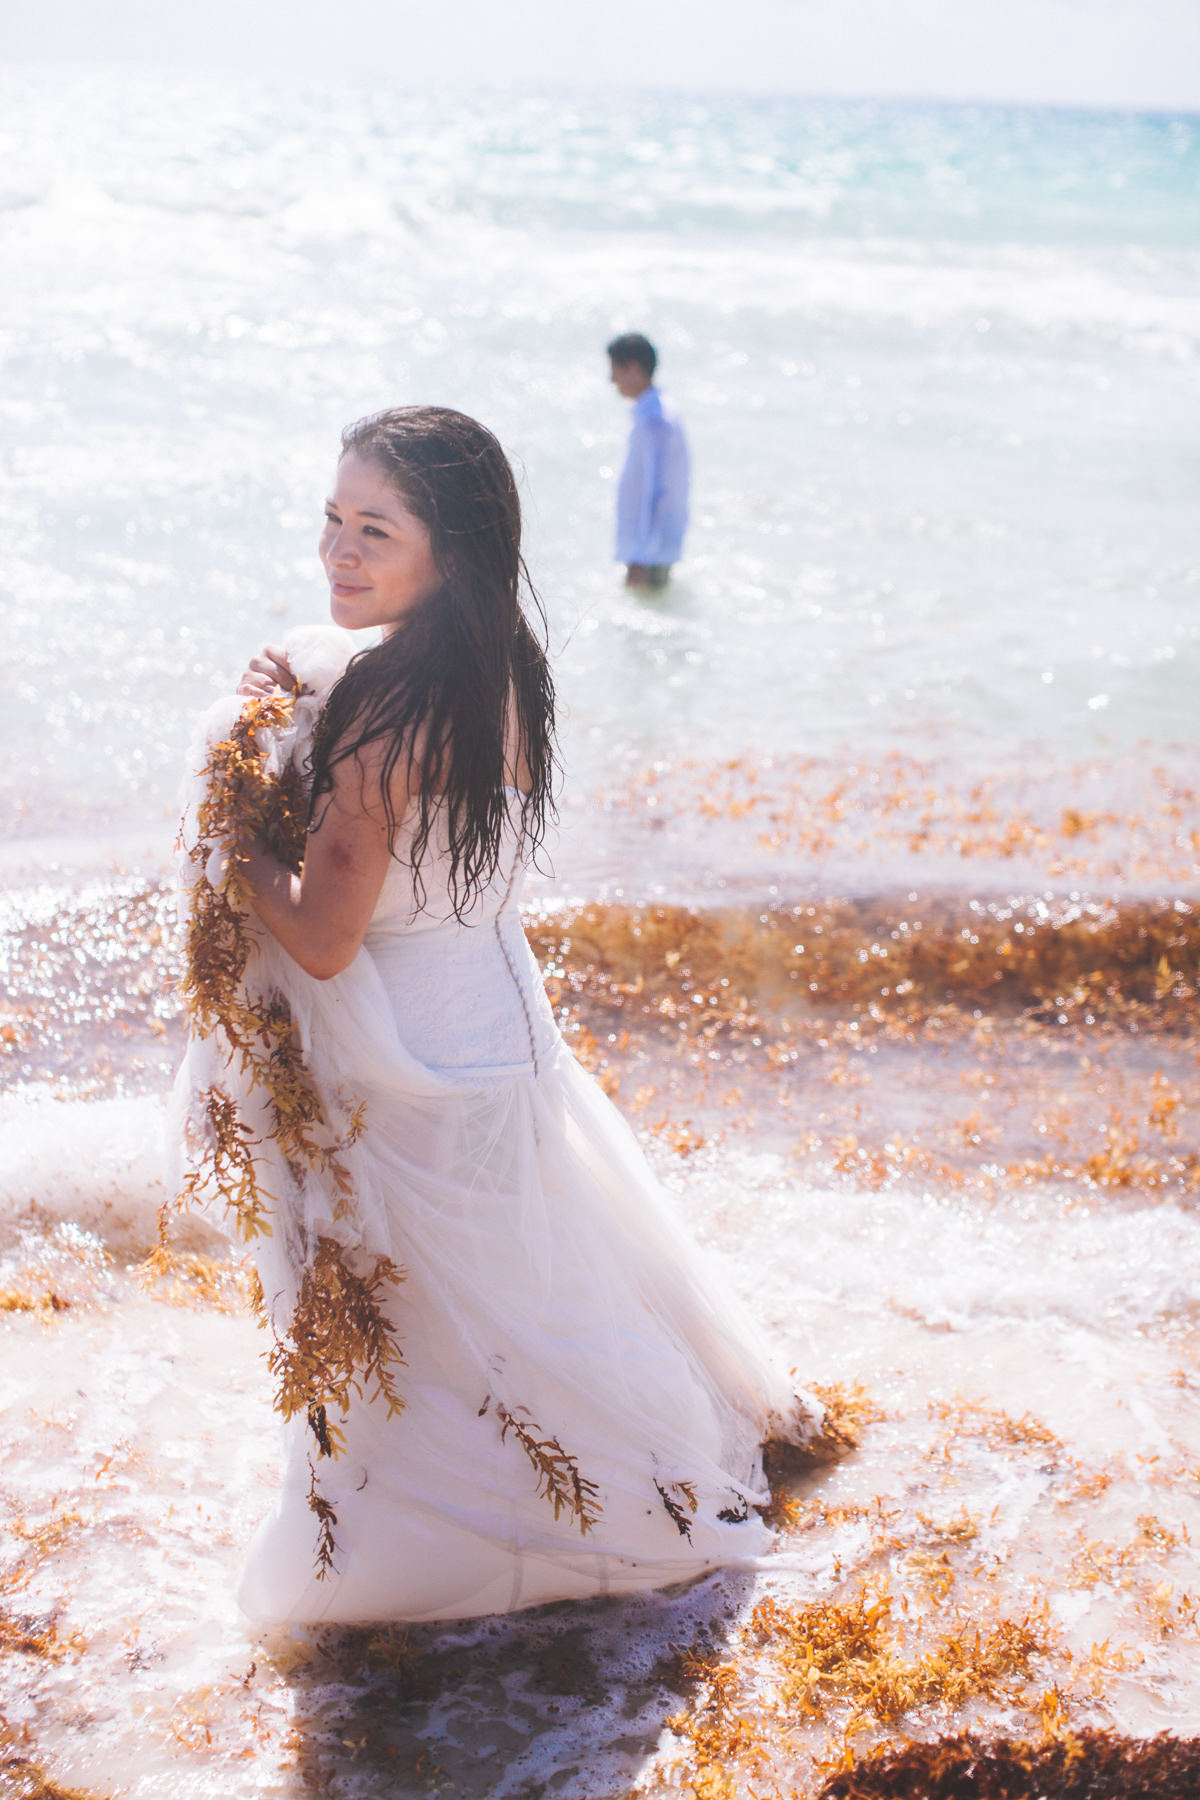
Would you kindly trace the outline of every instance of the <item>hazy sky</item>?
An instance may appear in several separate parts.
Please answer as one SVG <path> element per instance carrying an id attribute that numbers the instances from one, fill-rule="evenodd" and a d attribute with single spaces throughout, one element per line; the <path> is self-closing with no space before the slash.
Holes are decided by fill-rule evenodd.
<path id="1" fill-rule="evenodd" d="M 1200 110 L 1200 0 L 38 0 L 10 11 L 3 39 L 8 58 L 129 61 L 176 70 L 214 67 L 254 74 L 300 72 L 413 86 L 431 84 L 627 85 L 1037 101 Z"/>

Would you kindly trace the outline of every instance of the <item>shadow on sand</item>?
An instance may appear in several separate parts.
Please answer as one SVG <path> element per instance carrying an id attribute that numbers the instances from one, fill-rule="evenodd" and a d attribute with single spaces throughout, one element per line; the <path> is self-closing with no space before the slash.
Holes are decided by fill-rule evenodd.
<path id="1" fill-rule="evenodd" d="M 515 1615 L 448 1625 L 327 1630 L 312 1635 L 313 1655 L 289 1674 L 299 1741 L 293 1793 L 371 1800 L 452 1793 L 455 1800 L 538 1800 L 544 1795 L 623 1800 L 638 1772 L 657 1749 L 666 1720 L 685 1706 L 689 1683 L 680 1672 L 680 1651 L 719 1652 L 749 1601 L 754 1574 L 726 1569 L 684 1587 L 630 1599 L 558 1604 Z"/>

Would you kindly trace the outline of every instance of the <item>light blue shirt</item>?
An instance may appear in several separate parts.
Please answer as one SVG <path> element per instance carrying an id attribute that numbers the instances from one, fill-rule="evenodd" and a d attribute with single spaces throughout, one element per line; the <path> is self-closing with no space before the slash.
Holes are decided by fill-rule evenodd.
<path id="1" fill-rule="evenodd" d="M 635 400 L 631 430 L 617 493 L 616 560 L 623 563 L 657 566 L 674 564 L 679 558 L 687 525 L 690 468 L 687 444 L 678 415 L 655 386 L 650 386 Z"/>

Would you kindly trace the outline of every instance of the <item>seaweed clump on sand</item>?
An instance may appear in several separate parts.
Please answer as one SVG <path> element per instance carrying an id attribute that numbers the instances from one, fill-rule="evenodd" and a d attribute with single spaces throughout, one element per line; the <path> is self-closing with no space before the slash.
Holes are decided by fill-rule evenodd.
<path id="1" fill-rule="evenodd" d="M 1181 1740 L 1165 1734 L 1144 1741 L 1101 1730 L 1084 1730 L 1041 1742 L 1010 1740 L 986 1741 L 968 1733 L 930 1743 L 916 1743 L 885 1752 L 833 1777 L 820 1789 L 817 1800 L 1145 1800 L 1193 1800 L 1200 1791 L 1200 1739 Z"/>
<path id="2" fill-rule="evenodd" d="M 887 894 L 772 907 L 594 903 L 527 916 L 526 932 L 543 967 L 551 1002 L 561 1008 L 586 1002 L 631 1020 L 645 1017 L 694 1038 L 719 1031 L 749 1034 L 761 1029 L 764 1016 L 847 1016 L 921 1024 L 948 1007 L 1026 1016 L 1032 1020 L 1093 1023 L 1100 1018 L 1162 1030 L 1193 1029 L 1200 962 L 1200 915 L 1195 904 L 1168 897 L 1109 900 L 1012 895 L 987 902 L 931 892 L 922 900 Z"/>

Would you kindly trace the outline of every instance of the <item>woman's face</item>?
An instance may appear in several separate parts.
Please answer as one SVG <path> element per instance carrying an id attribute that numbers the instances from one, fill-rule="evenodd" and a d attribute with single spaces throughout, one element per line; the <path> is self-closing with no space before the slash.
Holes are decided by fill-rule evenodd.
<path id="1" fill-rule="evenodd" d="M 350 451 L 339 462 L 333 493 L 325 506 L 326 521 L 318 549 L 330 583 L 332 617 L 339 626 L 353 630 L 380 626 L 385 636 L 442 584 L 426 526 L 408 509 L 379 464 Z"/>

